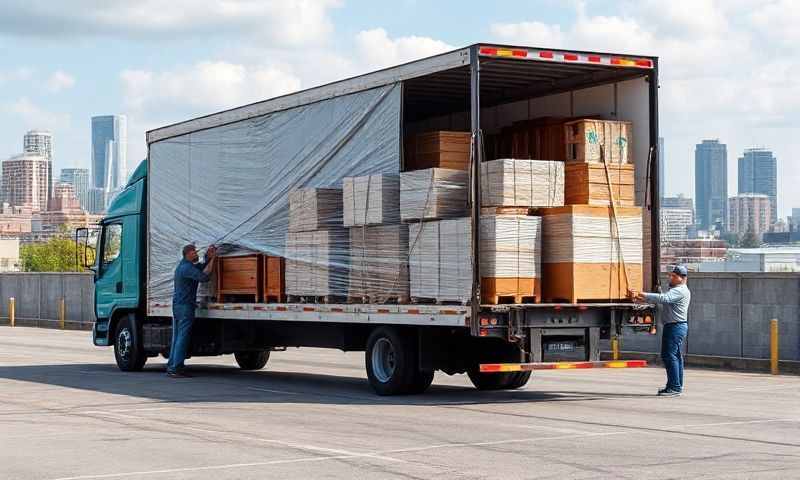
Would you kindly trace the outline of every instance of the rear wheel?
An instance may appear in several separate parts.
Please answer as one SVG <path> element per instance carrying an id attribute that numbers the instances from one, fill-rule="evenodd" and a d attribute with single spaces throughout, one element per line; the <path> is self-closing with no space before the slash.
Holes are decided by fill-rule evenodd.
<path id="1" fill-rule="evenodd" d="M 429 376 L 432 381 L 432 374 L 426 374 L 419 371 L 416 339 L 411 335 L 407 335 L 397 329 L 386 327 L 382 327 L 375 330 L 369 337 L 365 354 L 365 360 L 369 384 L 378 395 L 395 395 L 422 392 L 430 385 Z"/>
<path id="2" fill-rule="evenodd" d="M 128 314 L 119 319 L 115 335 L 115 340 L 114 344 L 115 358 L 119 369 L 123 371 L 140 371 L 146 363 L 147 357 L 142 345 L 140 332 L 135 330 L 134 314 Z"/>
<path id="3" fill-rule="evenodd" d="M 253 351 L 235 352 L 234 356 L 237 363 L 242 370 L 259 370 L 265 367 L 270 357 L 270 351 Z"/>
<path id="4" fill-rule="evenodd" d="M 502 390 L 517 389 L 523 387 L 529 380 L 531 375 L 531 371 L 519 372 L 483 373 L 476 368 L 468 370 L 468 376 L 475 387 L 479 390 Z"/>

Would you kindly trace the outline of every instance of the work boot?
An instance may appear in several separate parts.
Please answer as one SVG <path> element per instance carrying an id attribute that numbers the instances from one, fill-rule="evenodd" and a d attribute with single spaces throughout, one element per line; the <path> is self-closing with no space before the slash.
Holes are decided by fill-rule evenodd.
<path id="1" fill-rule="evenodd" d="M 171 378 L 190 378 L 193 376 L 183 371 L 167 371 L 167 376 Z"/>
<path id="2" fill-rule="evenodd" d="M 659 396 L 667 396 L 672 397 L 681 395 L 681 392 L 672 389 L 666 388 L 659 390 L 657 394 Z"/>

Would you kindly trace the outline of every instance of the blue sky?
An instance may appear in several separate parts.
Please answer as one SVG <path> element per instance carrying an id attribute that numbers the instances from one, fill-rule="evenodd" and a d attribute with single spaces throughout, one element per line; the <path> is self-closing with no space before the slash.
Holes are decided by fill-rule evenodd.
<path id="1" fill-rule="evenodd" d="M 660 119 L 667 160 L 667 193 L 693 195 L 693 147 L 703 138 L 718 138 L 729 146 L 729 194 L 736 193 L 736 159 L 744 148 L 757 145 L 772 147 L 779 161 L 779 208 L 783 216 L 800 203 L 800 169 L 795 165 L 800 143 L 800 58 L 796 46 L 800 41 L 800 3 L 787 0 L 571 1 L 444 1 L 284 0 L 280 1 L 228 0 L 141 0 L 137 2 L 4 0 L 0 37 L 0 159 L 19 152 L 26 129 L 49 128 L 55 135 L 55 168 L 90 165 L 90 115 L 124 113 L 129 117 L 129 168 L 145 156 L 144 130 L 168 123 L 265 98 L 480 41 L 652 54 L 661 57 Z"/>

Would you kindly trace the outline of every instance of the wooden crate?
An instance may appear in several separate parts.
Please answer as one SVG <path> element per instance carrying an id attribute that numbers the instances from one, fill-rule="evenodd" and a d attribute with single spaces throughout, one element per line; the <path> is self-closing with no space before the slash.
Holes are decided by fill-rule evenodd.
<path id="1" fill-rule="evenodd" d="M 285 259 L 282 257 L 264 255 L 262 260 L 263 268 L 263 301 L 266 303 L 281 303 L 286 302 Z"/>
<path id="2" fill-rule="evenodd" d="M 416 135 L 412 141 L 406 142 L 405 148 L 414 148 L 412 155 L 406 155 L 406 170 L 415 170 L 431 168 L 446 168 L 466 171 L 469 167 L 470 155 L 471 132 L 436 131 Z"/>
<path id="3" fill-rule="evenodd" d="M 589 162 L 582 163 L 574 162 L 566 164 L 565 185 L 565 204 L 572 205 L 578 205 L 583 204 L 587 205 L 610 206 L 611 202 L 609 191 L 608 181 L 610 178 L 611 188 L 617 206 L 635 206 L 635 172 L 633 164 L 608 164 L 608 177 L 603 163 Z"/>
<path id="4" fill-rule="evenodd" d="M 511 303 L 517 304 L 526 303 L 540 303 L 542 297 L 541 288 L 541 282 L 539 278 L 513 278 L 481 277 L 481 303 L 493 305 Z"/>
<path id="5" fill-rule="evenodd" d="M 228 257 L 220 257 L 216 266 L 217 277 L 216 294 L 218 302 L 223 302 L 235 295 L 248 298 L 252 297 L 252 301 L 256 303 L 261 300 L 262 290 L 262 278 L 261 255 L 253 254 L 249 255 Z"/>
<path id="6" fill-rule="evenodd" d="M 566 161 L 587 162 L 596 162 L 605 161 L 609 163 L 625 164 L 633 162 L 630 153 L 632 146 L 632 124 L 628 122 L 588 119 L 581 119 L 564 123 L 564 132 L 566 143 Z"/>
<path id="7" fill-rule="evenodd" d="M 539 209 L 543 222 L 542 263 L 543 297 L 545 301 L 604 301 L 625 299 L 627 289 L 642 290 L 644 253 L 643 242 L 642 209 L 638 207 L 616 207 L 617 222 L 613 221 L 612 208 L 600 206 L 571 205 L 562 207 Z M 628 274 L 622 271 L 623 264 Z"/>

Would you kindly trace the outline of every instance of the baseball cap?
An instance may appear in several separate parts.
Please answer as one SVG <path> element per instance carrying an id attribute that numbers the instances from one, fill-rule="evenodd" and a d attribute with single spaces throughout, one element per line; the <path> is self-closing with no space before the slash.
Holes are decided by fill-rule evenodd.
<path id="1" fill-rule="evenodd" d="M 682 265 L 677 265 L 673 267 L 672 272 L 683 277 L 687 277 L 688 275 L 688 271 L 686 267 Z"/>

